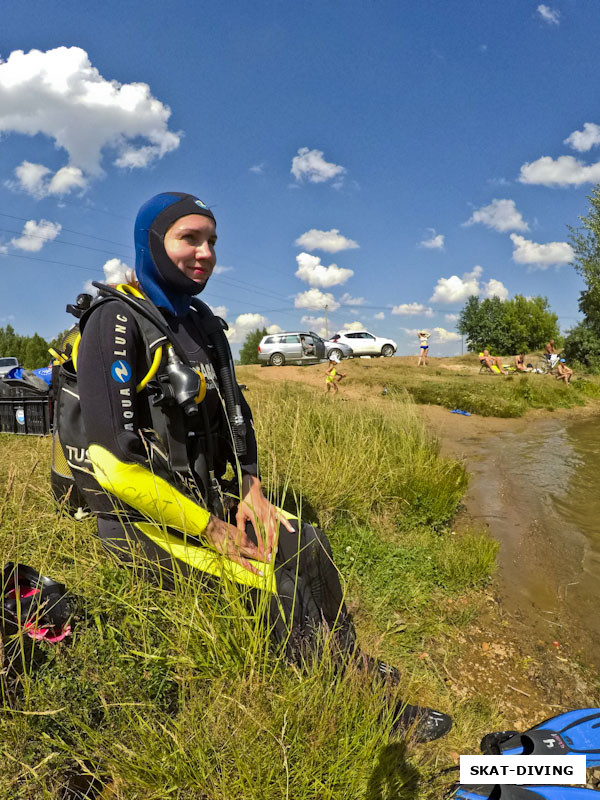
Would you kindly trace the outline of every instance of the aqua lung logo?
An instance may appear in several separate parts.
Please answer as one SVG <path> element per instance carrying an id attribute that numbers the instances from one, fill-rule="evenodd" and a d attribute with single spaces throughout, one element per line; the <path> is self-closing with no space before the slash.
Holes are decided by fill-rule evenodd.
<path id="1" fill-rule="evenodd" d="M 111 367 L 111 374 L 114 380 L 120 383 L 126 383 L 131 376 L 131 369 L 127 361 L 120 360 L 114 362 Z"/>
<path id="2" fill-rule="evenodd" d="M 206 204 L 202 201 L 198 199 L 197 199 L 193 202 L 200 207 L 208 210 L 208 208 Z"/>

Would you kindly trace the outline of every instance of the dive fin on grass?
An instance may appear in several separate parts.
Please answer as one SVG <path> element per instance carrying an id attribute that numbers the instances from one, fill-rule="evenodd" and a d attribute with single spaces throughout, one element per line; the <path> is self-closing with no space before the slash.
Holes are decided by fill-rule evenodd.
<path id="1" fill-rule="evenodd" d="M 490 755 L 573 755 L 582 754 L 586 756 L 586 764 L 587 768 L 600 766 L 600 708 L 587 708 L 570 711 L 545 721 L 522 733 L 507 731 L 487 734 L 482 740 L 480 746 L 482 753 Z"/>

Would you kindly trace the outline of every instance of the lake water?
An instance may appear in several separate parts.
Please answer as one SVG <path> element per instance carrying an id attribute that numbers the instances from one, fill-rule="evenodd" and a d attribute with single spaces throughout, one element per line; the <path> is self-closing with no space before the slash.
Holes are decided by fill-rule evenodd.
<path id="1" fill-rule="evenodd" d="M 466 452 L 469 469 L 473 477 L 468 500 L 469 508 L 488 523 L 492 535 L 500 541 L 499 582 L 503 603 L 516 620 L 521 620 L 543 640 L 556 640 L 573 648 L 585 663 L 600 668 L 600 418 L 594 417 L 568 423 L 551 417 L 546 421 L 525 424 L 519 433 L 502 432 L 477 445 L 472 438 Z"/>

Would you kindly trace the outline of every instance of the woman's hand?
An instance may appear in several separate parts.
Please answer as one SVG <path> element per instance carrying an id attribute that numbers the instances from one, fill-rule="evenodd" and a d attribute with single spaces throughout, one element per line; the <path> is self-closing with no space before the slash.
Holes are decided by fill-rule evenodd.
<path id="1" fill-rule="evenodd" d="M 295 530 L 282 512 L 270 503 L 265 496 L 259 479 L 245 474 L 242 480 L 242 500 L 238 506 L 236 517 L 237 528 L 239 533 L 245 533 L 246 523 L 250 520 L 257 536 L 259 559 L 270 563 L 274 544 L 276 540 L 278 523 L 282 524 L 290 533 Z"/>
<path id="2" fill-rule="evenodd" d="M 216 551 L 226 556 L 231 560 L 240 564 L 253 573 L 263 575 L 260 571 L 251 564 L 247 559 L 262 560 L 257 545 L 249 539 L 245 532 L 211 514 L 207 527 L 203 530 L 206 538 Z"/>

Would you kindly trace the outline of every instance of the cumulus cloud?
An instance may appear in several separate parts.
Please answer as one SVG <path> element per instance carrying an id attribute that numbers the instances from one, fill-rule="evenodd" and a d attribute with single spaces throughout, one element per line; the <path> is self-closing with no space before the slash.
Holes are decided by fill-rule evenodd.
<path id="1" fill-rule="evenodd" d="M 448 322 L 454 323 L 458 321 L 459 317 L 459 314 L 452 313 L 450 314 L 445 314 L 445 320 Z"/>
<path id="2" fill-rule="evenodd" d="M 429 307 L 427 307 L 420 303 L 414 302 L 409 304 L 401 304 L 393 307 L 391 313 L 394 315 L 409 316 L 420 315 L 429 317 L 433 315 L 433 310 Z"/>
<path id="3" fill-rule="evenodd" d="M 362 322 L 358 321 L 355 321 L 345 324 L 341 330 L 352 331 L 364 330 L 364 326 Z"/>
<path id="4" fill-rule="evenodd" d="M 464 227 L 479 223 L 483 224 L 490 228 L 500 232 L 505 232 L 513 230 L 522 231 L 526 231 L 530 228 L 516 208 L 515 201 L 508 199 L 494 199 L 490 204 L 475 210 L 470 218 L 464 223 Z"/>
<path id="5" fill-rule="evenodd" d="M 248 334 L 257 329 L 261 329 L 266 326 L 268 322 L 267 318 L 260 314 L 256 313 L 246 313 L 238 315 L 233 323 L 229 325 L 229 330 L 225 332 L 227 337 L 231 343 L 240 343 L 244 342 Z"/>
<path id="6" fill-rule="evenodd" d="M 526 264 L 534 268 L 545 269 L 553 265 L 560 266 L 571 262 L 574 257 L 574 252 L 571 246 L 566 242 L 551 242 L 543 244 L 536 243 L 516 234 L 511 234 L 511 238 L 514 248 L 512 257 L 515 262 L 522 264 Z"/>
<path id="7" fill-rule="evenodd" d="M 302 247 L 309 251 L 318 250 L 322 250 L 326 252 L 333 253 L 345 250 L 358 248 L 359 244 L 355 241 L 344 236 L 339 233 L 339 229 L 332 229 L 328 231 L 323 231 L 316 229 L 310 229 L 295 240 L 295 245 Z"/>
<path id="8" fill-rule="evenodd" d="M 600 144 L 600 125 L 592 123 L 586 122 L 582 131 L 575 131 L 563 142 L 579 152 L 587 152 L 593 147 Z"/>
<path id="9" fill-rule="evenodd" d="M 211 305 L 210 307 L 214 314 L 225 319 L 228 311 L 227 307 L 223 305 L 219 306 L 213 306 Z"/>
<path id="10" fill-rule="evenodd" d="M 327 306 L 329 311 L 336 311 L 340 306 L 331 293 L 326 293 L 322 292 L 317 288 L 312 288 L 295 296 L 294 302 L 295 308 L 303 308 L 311 310 L 322 310 Z"/>
<path id="11" fill-rule="evenodd" d="M 10 244 L 19 249 L 31 252 L 36 252 L 40 251 L 45 243 L 54 240 L 59 235 L 62 228 L 61 224 L 51 222 L 42 218 L 39 222 L 32 220 L 28 220 L 25 224 L 21 236 L 11 239 Z"/>
<path id="12" fill-rule="evenodd" d="M 261 162 L 261 163 L 254 165 L 249 168 L 249 171 L 256 174 L 262 174 L 264 170 L 265 162 Z"/>
<path id="13" fill-rule="evenodd" d="M 324 338 L 328 336 L 328 331 L 325 322 L 325 317 L 321 316 L 317 317 L 313 316 L 302 316 L 301 320 L 302 324 L 306 326 L 308 330 L 312 330 L 320 336 Z"/>
<path id="14" fill-rule="evenodd" d="M 278 333 L 282 331 L 282 329 L 279 325 L 275 324 L 270 324 L 266 329 L 268 334 L 273 334 Z"/>
<path id="15" fill-rule="evenodd" d="M 579 185 L 586 183 L 600 183 L 600 162 L 588 165 L 572 156 L 561 156 L 556 159 L 548 156 L 543 156 L 535 161 L 522 165 L 518 179 L 521 183 L 551 186 L 556 185 L 560 186 Z"/>
<path id="16" fill-rule="evenodd" d="M 483 272 L 482 266 L 475 266 L 471 272 L 464 273 L 462 279 L 455 275 L 448 278 L 439 278 L 430 301 L 446 304 L 451 304 L 465 301 L 471 295 L 482 295 L 487 298 L 496 296 L 503 300 L 508 298 L 508 291 L 501 281 L 493 279 L 481 284 L 479 280 Z"/>
<path id="17" fill-rule="evenodd" d="M 9 180 L 4 183 L 9 188 L 15 188 L 26 192 L 38 199 L 49 196 L 63 196 L 77 189 L 85 190 L 89 182 L 79 168 L 70 166 L 62 167 L 53 174 L 49 168 L 43 165 L 30 162 L 25 160 L 14 171 L 16 180 Z"/>
<path id="18" fill-rule="evenodd" d="M 560 12 L 544 4 L 537 5 L 537 11 L 541 19 L 545 22 L 550 25 L 559 25 L 560 19 Z"/>
<path id="19" fill-rule="evenodd" d="M 325 288 L 345 283 L 354 274 L 353 270 L 338 267 L 335 263 L 327 267 L 322 264 L 319 257 L 303 252 L 296 256 L 298 268 L 295 274 L 297 277 L 306 282 L 311 286 Z"/>
<path id="20" fill-rule="evenodd" d="M 497 297 L 502 300 L 508 299 L 509 293 L 507 289 L 500 280 L 491 279 L 483 285 L 483 297 L 488 298 Z"/>
<path id="21" fill-rule="evenodd" d="M 311 150 L 307 147 L 303 147 L 298 149 L 298 154 L 293 158 L 292 163 L 291 172 L 299 183 L 305 180 L 314 183 L 321 183 L 336 178 L 340 179 L 346 171 L 344 167 L 324 160 L 323 156 L 323 152 L 315 149 Z"/>
<path id="22" fill-rule="evenodd" d="M 482 266 L 475 266 L 471 272 L 464 273 L 462 279 L 455 275 L 453 275 L 448 278 L 439 278 L 435 287 L 430 302 L 437 302 L 447 304 L 457 303 L 466 300 L 470 295 L 479 295 L 479 278 L 483 271 Z"/>
<path id="23" fill-rule="evenodd" d="M 427 249 L 438 250 L 443 250 L 445 238 L 443 234 L 437 234 L 434 228 L 427 229 L 431 232 L 430 238 L 422 240 L 419 244 L 419 246 Z"/>
<path id="24" fill-rule="evenodd" d="M 385 314 L 383 311 L 375 313 L 374 315 L 374 319 L 378 320 L 382 320 L 385 319 Z"/>
<path id="25" fill-rule="evenodd" d="M 449 331 L 442 327 L 434 327 L 432 330 L 432 340 L 443 344 L 448 342 L 461 341 L 461 335 L 453 331 Z"/>
<path id="26" fill-rule="evenodd" d="M 365 303 L 365 297 L 353 297 L 348 293 L 344 293 L 340 299 L 340 305 L 359 306 Z"/>
<path id="27" fill-rule="evenodd" d="M 225 273 L 233 270 L 233 267 L 228 266 L 216 265 L 212 273 L 216 275 Z"/>
<path id="28" fill-rule="evenodd" d="M 15 133 L 31 136 L 42 134 L 52 139 L 57 147 L 66 151 L 69 159 L 66 172 L 62 168 L 51 178 L 43 165 L 25 167 L 19 179 L 23 189 L 29 184 L 34 191 L 45 185 L 47 194 L 61 194 L 76 188 L 84 188 L 87 175 L 101 175 L 103 151 L 110 149 L 115 153 L 115 165 L 124 168 L 143 168 L 179 146 L 181 135 L 168 130 L 170 109 L 151 95 L 149 86 L 144 83 L 123 84 L 103 77 L 91 63 L 85 50 L 78 47 L 58 47 L 50 50 L 13 51 L 5 61 L 0 61 L 0 132 Z"/>

